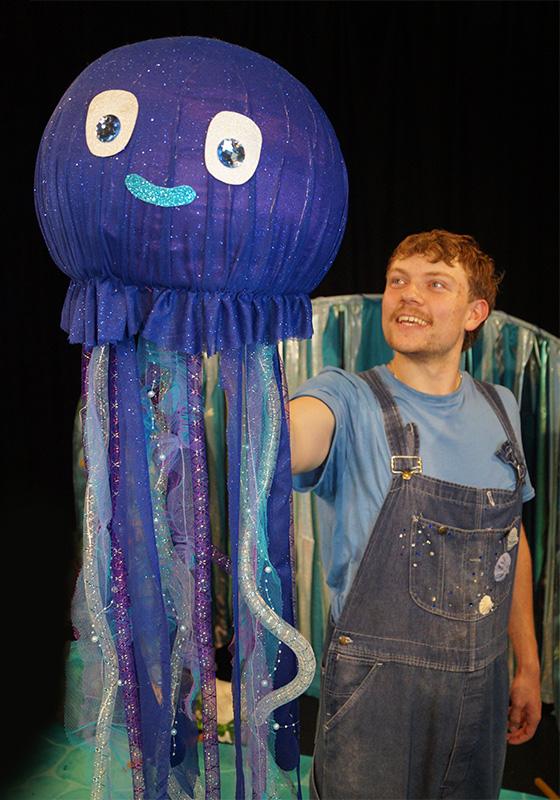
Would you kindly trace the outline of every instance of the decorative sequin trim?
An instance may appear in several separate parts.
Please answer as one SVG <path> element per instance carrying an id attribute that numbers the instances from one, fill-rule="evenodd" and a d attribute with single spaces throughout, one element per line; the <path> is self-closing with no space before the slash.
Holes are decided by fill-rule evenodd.
<path id="1" fill-rule="evenodd" d="M 189 412 L 189 432 L 193 497 L 195 555 L 195 629 L 199 655 L 202 701 L 202 716 L 203 730 L 202 734 L 206 792 L 206 800 L 220 800 L 220 781 L 217 724 L 217 709 L 211 599 L 211 558 L 212 546 L 210 526 L 208 488 L 208 478 L 205 447 L 204 414 L 202 395 L 202 359 L 200 355 L 187 355 L 188 404 Z"/>

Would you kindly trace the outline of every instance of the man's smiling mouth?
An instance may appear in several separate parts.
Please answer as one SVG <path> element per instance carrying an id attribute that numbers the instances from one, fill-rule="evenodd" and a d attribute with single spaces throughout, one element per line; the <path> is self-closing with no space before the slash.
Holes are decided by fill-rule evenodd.
<path id="1" fill-rule="evenodd" d="M 413 315 L 409 315 L 401 314 L 396 317 L 397 323 L 402 324 L 408 326 L 413 326 L 417 325 L 422 327 L 426 327 L 430 324 L 427 320 Z"/>

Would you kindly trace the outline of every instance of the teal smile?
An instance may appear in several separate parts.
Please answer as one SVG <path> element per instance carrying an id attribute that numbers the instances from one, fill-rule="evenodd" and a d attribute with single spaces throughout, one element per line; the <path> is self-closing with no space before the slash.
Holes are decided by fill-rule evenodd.
<path id="1" fill-rule="evenodd" d="M 145 202 L 159 206 L 166 207 L 176 207 L 189 204 L 195 200 L 197 196 L 195 190 L 190 186 L 186 185 L 168 188 L 156 185 L 150 182 L 138 174 L 130 174 L 126 176 L 125 183 L 128 190 L 137 198 Z"/>

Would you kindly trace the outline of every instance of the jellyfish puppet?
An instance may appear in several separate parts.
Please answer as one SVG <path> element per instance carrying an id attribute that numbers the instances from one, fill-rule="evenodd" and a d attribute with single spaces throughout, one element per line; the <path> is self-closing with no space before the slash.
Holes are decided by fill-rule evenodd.
<path id="1" fill-rule="evenodd" d="M 88 476 L 85 499 L 83 563 L 73 601 L 74 640 L 66 701 L 66 728 L 72 740 L 92 747 L 92 799 L 117 798 L 114 763 L 125 739 L 131 776 L 128 796 L 143 799 L 221 797 L 211 599 L 212 559 L 232 572 L 233 678 L 237 798 L 272 798 L 299 787 L 297 696 L 305 690 L 316 670 L 312 650 L 296 629 L 288 414 L 278 342 L 290 337 L 312 336 L 310 293 L 331 265 L 342 237 L 347 211 L 347 179 L 338 141 L 324 112 L 308 90 L 277 64 L 246 49 L 208 38 L 178 37 L 135 43 L 109 52 L 87 67 L 67 90 L 48 123 L 38 153 L 35 190 L 37 214 L 51 257 L 70 279 L 61 326 L 83 347 L 82 427 Z M 227 482 L 229 555 L 212 546 L 204 409 L 205 363 L 216 358 L 227 405 Z M 196 720 L 201 706 L 202 735 Z"/>

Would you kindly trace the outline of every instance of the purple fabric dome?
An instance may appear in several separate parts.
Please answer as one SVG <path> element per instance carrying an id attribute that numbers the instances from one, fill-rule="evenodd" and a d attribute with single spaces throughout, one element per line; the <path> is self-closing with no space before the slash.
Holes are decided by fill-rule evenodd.
<path id="1" fill-rule="evenodd" d="M 308 338 L 312 333 L 309 295 L 330 267 L 341 241 L 347 213 L 347 176 L 336 136 L 323 110 L 307 89 L 276 63 L 249 50 L 217 40 L 183 37 L 141 42 L 112 50 L 87 67 L 66 92 L 47 125 L 40 147 L 36 170 L 36 209 L 52 259 L 71 279 L 61 321 L 71 340 L 90 346 L 122 340 L 137 333 L 163 347 L 193 353 L 233 349 L 247 343 L 269 343 L 289 337 Z"/>

